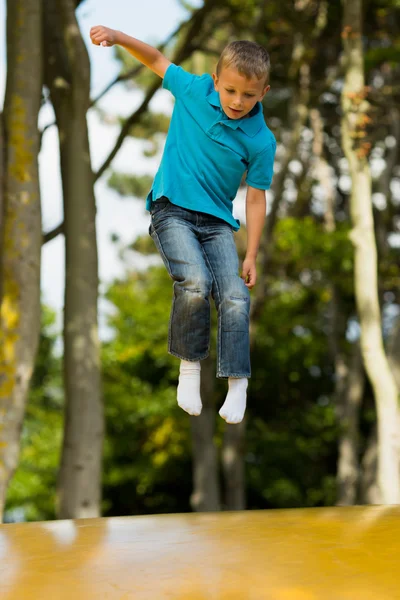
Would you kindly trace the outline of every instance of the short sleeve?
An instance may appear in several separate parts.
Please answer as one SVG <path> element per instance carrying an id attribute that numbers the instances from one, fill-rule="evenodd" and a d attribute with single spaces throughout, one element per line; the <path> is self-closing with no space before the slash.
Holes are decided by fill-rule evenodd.
<path id="1" fill-rule="evenodd" d="M 257 154 L 251 161 L 248 168 L 246 180 L 246 184 L 255 188 L 265 190 L 269 189 L 271 185 L 273 173 L 273 168 L 276 149 L 276 143 L 273 139 L 268 147 Z"/>
<path id="2" fill-rule="evenodd" d="M 163 88 L 168 90 L 176 97 L 174 98 L 179 98 L 180 96 L 188 93 L 193 83 L 197 76 L 191 74 L 186 71 L 181 67 L 171 63 L 167 69 L 164 75 L 163 82 Z"/>

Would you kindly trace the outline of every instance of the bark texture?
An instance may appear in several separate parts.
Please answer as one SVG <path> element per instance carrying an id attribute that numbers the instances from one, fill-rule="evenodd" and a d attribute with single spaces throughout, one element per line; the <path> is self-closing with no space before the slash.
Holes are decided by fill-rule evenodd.
<path id="1" fill-rule="evenodd" d="M 338 442 L 337 491 L 337 505 L 353 505 L 357 502 L 360 467 L 359 462 L 359 418 L 364 389 L 364 374 L 359 344 L 355 343 L 353 347 L 353 352 L 348 365 L 341 354 L 336 355 L 335 370 L 337 384 L 336 391 L 336 408 L 341 430 Z"/>
<path id="2" fill-rule="evenodd" d="M 3 113 L 0 113 L 0 304 L 1 306 L 2 296 L 3 281 L 2 272 L 2 264 L 1 257 L 3 253 L 3 226 L 4 222 L 5 200 L 5 140 L 4 117 Z"/>
<path id="3" fill-rule="evenodd" d="M 193 491 L 190 501 L 193 510 L 200 512 L 220 510 L 220 495 L 218 461 L 217 451 L 214 441 L 216 410 L 215 405 L 215 373 L 211 359 L 207 358 L 201 365 L 201 394 L 203 409 L 199 417 L 191 417 L 192 435 L 193 469 Z"/>
<path id="4" fill-rule="evenodd" d="M 245 463 L 245 457 L 244 452 L 245 442 L 246 420 L 244 419 L 241 423 L 234 425 L 226 424 L 224 434 L 222 454 L 222 463 L 224 479 L 224 508 L 227 510 L 244 510 L 246 506 Z"/>
<path id="5" fill-rule="evenodd" d="M 29 385 L 34 366 L 39 337 L 40 319 L 40 281 L 41 219 L 38 165 L 39 134 L 37 125 L 41 94 L 42 53 L 41 49 L 42 15 L 41 3 L 36 0 L 9 0 L 7 4 L 7 58 L 8 64 L 4 113 L 4 158 L 1 163 L 4 168 L 2 196 L 4 201 L 2 209 L 3 241 L 0 255 L 2 279 L 0 305 L 0 520 L 4 509 L 7 486 L 18 462 L 21 432 Z"/>
<path id="6" fill-rule="evenodd" d="M 399 436 L 399 422 L 398 393 L 394 379 L 390 369 L 383 344 L 377 278 L 377 256 L 371 197 L 371 179 L 367 156 L 369 147 L 362 143 L 366 112 L 368 108 L 364 78 L 362 40 L 362 0 L 343 0 L 343 28 L 342 35 L 344 48 L 345 78 L 342 94 L 342 142 L 352 181 L 350 208 L 353 228 L 351 234 L 355 255 L 354 281 L 357 309 L 361 327 L 361 351 L 366 372 L 373 388 L 377 411 L 378 458 L 377 481 L 381 496 L 381 502 L 385 504 L 400 503 Z"/>
<path id="7" fill-rule="evenodd" d="M 104 431 L 97 316 L 98 284 L 98 260 L 96 234 L 96 210 L 94 194 L 94 179 L 91 166 L 86 116 L 90 101 L 90 68 L 88 55 L 75 16 L 75 3 L 71 0 L 45 1 L 45 36 L 47 48 L 46 82 L 50 90 L 59 132 L 62 182 L 63 187 L 66 254 L 66 275 L 64 325 L 64 373 L 66 405 L 63 448 L 58 487 L 59 506 L 57 515 L 61 518 L 76 518 L 95 517 L 100 516 L 102 453 Z"/>
<path id="8" fill-rule="evenodd" d="M 362 460 L 362 466 L 360 482 L 360 491 L 359 504 L 379 504 L 381 495 L 377 483 L 378 446 L 377 443 L 377 431 L 375 426 L 367 441 L 367 445 Z"/>

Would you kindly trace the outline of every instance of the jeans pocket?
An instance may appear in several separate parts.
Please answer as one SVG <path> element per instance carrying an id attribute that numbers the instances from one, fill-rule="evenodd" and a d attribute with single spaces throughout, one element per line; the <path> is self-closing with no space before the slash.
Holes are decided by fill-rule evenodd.
<path id="1" fill-rule="evenodd" d="M 152 203 L 150 209 L 150 213 L 153 217 L 154 216 L 165 210 L 170 204 L 169 199 L 164 199 L 166 200 L 159 200 L 155 202 Z"/>

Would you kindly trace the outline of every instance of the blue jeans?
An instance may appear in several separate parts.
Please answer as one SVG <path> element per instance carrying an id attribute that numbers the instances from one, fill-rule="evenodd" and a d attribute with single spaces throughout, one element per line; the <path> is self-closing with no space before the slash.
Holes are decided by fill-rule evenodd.
<path id="1" fill-rule="evenodd" d="M 222 378 L 234 377 L 241 378 L 250 377 L 249 317 L 250 301 L 249 291 L 239 276 L 239 263 L 231 226 L 224 221 L 208 214 L 193 212 L 173 204 L 164 197 L 151 205 L 151 223 L 149 232 L 157 247 L 169 273 L 174 282 L 174 294 L 169 326 L 168 350 L 170 354 L 187 361 L 197 361 L 206 358 L 209 352 L 210 336 L 210 294 L 214 299 L 218 314 L 217 361 L 217 377 Z"/>

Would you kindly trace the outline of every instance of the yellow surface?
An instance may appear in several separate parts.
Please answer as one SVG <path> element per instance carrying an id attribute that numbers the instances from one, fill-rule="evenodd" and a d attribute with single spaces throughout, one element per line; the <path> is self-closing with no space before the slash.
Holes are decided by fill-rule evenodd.
<path id="1" fill-rule="evenodd" d="M 7 525 L 0 526 L 0 600 L 164 600 L 320 600 L 400 600 L 400 507 L 353 507 L 345 508 L 172 515 L 102 519 Z"/>

